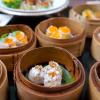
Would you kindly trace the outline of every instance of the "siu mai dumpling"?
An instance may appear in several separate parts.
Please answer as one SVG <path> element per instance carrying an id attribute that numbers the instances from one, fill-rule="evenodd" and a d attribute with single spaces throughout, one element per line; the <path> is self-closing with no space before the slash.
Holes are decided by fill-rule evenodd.
<path id="1" fill-rule="evenodd" d="M 43 71 L 43 67 L 40 65 L 36 65 L 36 66 L 30 69 L 28 76 L 29 80 L 33 82 L 34 83 L 39 84 L 43 84 L 43 80 L 44 80 L 43 76 L 44 76 L 42 72 Z"/>
<path id="2" fill-rule="evenodd" d="M 49 87 L 54 87 L 61 86 L 62 78 L 62 71 L 61 67 L 57 62 L 51 61 L 48 63 L 50 64 L 44 67 L 45 71 L 43 72 L 45 72 L 44 77 L 44 86 Z"/>

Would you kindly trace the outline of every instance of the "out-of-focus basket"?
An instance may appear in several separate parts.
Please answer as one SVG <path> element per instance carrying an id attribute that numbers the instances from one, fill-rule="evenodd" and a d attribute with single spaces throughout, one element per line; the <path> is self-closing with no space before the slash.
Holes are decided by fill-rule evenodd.
<path id="1" fill-rule="evenodd" d="M 0 100 L 7 100 L 7 96 L 8 88 L 8 83 L 7 72 L 6 67 L 0 59 Z"/>
<path id="2" fill-rule="evenodd" d="M 100 27 L 98 27 L 93 33 L 92 43 L 91 47 L 91 51 L 93 58 L 94 58 L 98 61 L 100 61 L 100 53 L 99 55 L 100 49 Z"/>
<path id="3" fill-rule="evenodd" d="M 81 56 L 82 53 L 84 49 L 85 40 L 84 27 L 79 23 L 68 18 L 62 17 L 57 17 L 55 18 L 51 18 L 46 20 L 39 23 L 35 29 L 35 33 L 39 42 L 40 45 L 44 47 L 49 46 L 56 46 L 64 48 L 68 50 L 74 55 L 77 57 Z M 69 39 L 57 39 L 49 38 L 49 37 L 45 35 L 45 33 L 47 29 L 50 25 L 53 25 L 58 27 L 61 26 L 67 26 L 71 29 L 72 33 L 76 34 L 75 35 L 73 38 Z"/>
<path id="4" fill-rule="evenodd" d="M 30 99 L 31 100 L 46 100 L 44 99 L 53 100 L 78 100 L 79 97 L 83 88 L 85 80 L 85 73 L 82 65 L 77 58 L 76 58 L 69 53 L 65 49 L 56 47 L 41 47 L 28 52 L 29 53 L 24 54 L 18 62 L 17 62 L 14 73 L 15 76 L 15 80 L 17 88 L 17 92 L 20 99 L 21 100 L 26 100 Z M 51 60 L 55 61 L 65 66 L 75 78 L 75 82 L 68 84 L 63 85 L 60 87 L 52 87 L 52 88 L 41 86 L 43 85 L 38 85 L 34 83 L 33 83 L 27 79 L 23 73 L 25 70 L 25 72 L 28 71 L 29 67 L 33 64 L 34 65 L 51 61 Z"/>
<path id="5" fill-rule="evenodd" d="M 34 33 L 31 28 L 25 25 L 19 24 L 17 25 L 10 25 L 2 27 L 0 27 L 0 35 L 5 34 L 3 33 L 8 33 L 19 30 L 25 32 L 26 36 L 27 34 L 28 40 L 29 42 L 26 44 L 22 46 L 14 48 L 0 49 L 0 59 L 4 62 L 6 66 L 8 71 L 13 71 L 13 68 L 15 64 L 18 59 L 19 57 L 20 59 L 20 56 L 24 53 L 25 53 L 29 50 L 35 48 L 36 44 L 36 38 L 34 34 Z"/>
<path id="6" fill-rule="evenodd" d="M 85 27 L 85 32 L 87 35 L 87 37 L 92 37 L 93 32 L 99 25 L 100 27 L 100 21 L 99 17 L 98 20 L 94 19 L 95 20 L 88 20 L 84 18 L 83 18 L 81 14 L 83 10 L 88 9 L 93 9 L 91 10 L 100 12 L 100 4 L 82 4 L 84 5 L 79 5 L 71 9 L 69 14 L 69 18 L 70 18 L 78 22 L 82 23 Z"/>
<path id="7" fill-rule="evenodd" d="M 98 63 L 95 63 L 92 67 L 90 71 L 89 79 L 89 83 L 90 95 L 90 100 L 100 100 L 100 62 L 96 62 Z"/>

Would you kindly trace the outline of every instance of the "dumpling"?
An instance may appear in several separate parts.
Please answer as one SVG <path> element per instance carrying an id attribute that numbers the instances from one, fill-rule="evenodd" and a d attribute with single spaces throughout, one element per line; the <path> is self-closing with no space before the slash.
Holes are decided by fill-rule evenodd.
<path id="1" fill-rule="evenodd" d="M 17 46 L 16 43 L 16 38 L 15 38 L 11 36 L 7 36 L 9 37 L 5 38 L 4 43 L 9 45 L 9 47 L 16 47 Z"/>
<path id="2" fill-rule="evenodd" d="M 73 35 L 71 33 L 70 27 L 69 29 L 67 26 L 62 26 L 58 28 L 55 26 L 51 25 L 51 27 L 50 25 L 46 31 L 46 35 L 51 38 L 60 39 L 69 39 L 73 37 Z"/>
<path id="3" fill-rule="evenodd" d="M 96 17 L 93 11 L 89 9 L 85 9 L 82 13 L 82 16 L 87 19 L 95 19 Z"/>
<path id="4" fill-rule="evenodd" d="M 64 39 L 69 39 L 73 37 L 73 35 L 71 33 L 70 27 L 69 29 L 67 26 L 62 26 L 61 28 L 60 26 L 58 30 L 61 35 L 61 38 Z"/>
<path id="5" fill-rule="evenodd" d="M 34 83 L 39 84 L 43 84 L 43 79 L 44 81 L 43 75 L 44 77 L 42 70 L 43 72 L 43 67 L 40 65 L 36 65 L 36 66 L 30 69 L 28 76 L 29 80 L 33 82 Z"/>
<path id="6" fill-rule="evenodd" d="M 62 70 L 59 64 L 53 61 L 51 61 L 50 60 L 49 65 L 45 66 L 44 68 L 45 72 L 44 70 L 45 73 L 44 76 L 44 86 L 48 87 L 52 87 L 61 86 L 62 78 Z"/>
<path id="7" fill-rule="evenodd" d="M 61 38 L 61 34 L 58 32 L 58 28 L 56 26 L 50 25 L 52 26 L 49 26 L 46 32 L 46 35 L 51 38 L 60 39 Z"/>
<path id="8" fill-rule="evenodd" d="M 42 84 L 46 87 L 54 87 L 61 86 L 62 78 L 62 71 L 61 67 L 57 62 L 51 61 L 50 61 L 48 65 L 43 67 L 44 66 L 38 65 L 37 65 L 34 67 L 30 69 L 28 76 L 29 80 L 33 82 L 34 83 L 38 84 Z"/>
<path id="9" fill-rule="evenodd" d="M 17 44 L 18 46 L 23 45 L 28 43 L 28 41 L 27 37 L 24 32 L 20 31 L 16 31 L 15 33 L 15 37 L 17 40 Z"/>

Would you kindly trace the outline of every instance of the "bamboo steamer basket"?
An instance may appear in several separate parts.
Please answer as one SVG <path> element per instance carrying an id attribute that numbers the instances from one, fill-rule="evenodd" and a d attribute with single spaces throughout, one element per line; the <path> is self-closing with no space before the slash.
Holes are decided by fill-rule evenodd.
<path id="1" fill-rule="evenodd" d="M 87 37 L 91 38 L 92 36 L 93 31 L 98 27 L 100 26 L 100 19 L 99 17 L 96 21 L 96 19 L 90 20 L 86 20 L 88 19 L 83 18 L 81 14 L 83 10 L 88 9 L 90 9 L 94 11 L 100 12 L 100 4 L 91 4 L 93 5 L 89 4 L 81 4 L 83 5 L 79 5 L 71 9 L 69 14 L 69 18 L 70 18 L 78 22 L 79 22 L 85 26 L 85 32 L 87 35 Z M 100 17 L 100 15 L 98 16 Z"/>
<path id="2" fill-rule="evenodd" d="M 84 27 L 79 23 L 68 18 L 62 17 L 58 17 L 54 18 L 51 18 L 46 20 L 39 23 L 35 29 L 35 33 L 39 42 L 39 44 L 43 47 L 52 46 L 56 46 L 64 48 L 71 52 L 74 56 L 78 57 L 81 56 L 84 49 L 85 40 Z M 49 38 L 49 37 L 45 35 L 46 29 L 51 25 L 53 25 L 58 27 L 61 26 L 67 26 L 71 29 L 72 33 L 76 34 L 75 35 L 73 38 L 69 39 L 57 39 Z"/>
<path id="3" fill-rule="evenodd" d="M 95 63 L 92 67 L 90 71 L 89 80 L 89 84 L 90 96 L 90 100 L 100 100 L 100 62 L 96 62 L 98 63 Z"/>
<path id="4" fill-rule="evenodd" d="M 25 54 L 19 60 L 16 65 L 14 73 L 14 76 L 17 88 L 17 92 L 20 99 L 21 100 L 29 100 L 27 99 L 34 100 L 78 100 L 79 97 L 82 91 L 84 85 L 85 79 L 85 73 L 82 65 L 77 58 L 76 58 L 66 50 L 62 48 L 54 47 L 42 47 L 40 48 L 39 48 L 32 50 Z M 65 65 L 65 66 L 75 78 L 75 82 L 70 84 L 63 85 L 60 87 L 52 87 L 54 88 L 44 87 L 45 86 L 35 84 L 28 80 L 22 72 L 27 71 L 30 65 L 35 64 L 35 65 L 38 64 L 50 61 L 51 60 L 53 60 L 60 63 L 61 64 Z"/>
<path id="5" fill-rule="evenodd" d="M 29 50 L 35 48 L 36 44 L 36 38 L 34 34 L 34 33 L 31 28 L 26 25 L 18 24 L 16 25 L 7 25 L 9 26 L 0 27 L 0 35 L 5 34 L 3 33 L 8 33 L 19 30 L 22 31 L 27 35 L 28 39 L 29 42 L 26 44 L 22 46 L 14 48 L 0 49 L 0 59 L 4 62 L 6 66 L 8 71 L 13 71 L 13 68 L 15 64 L 18 59 L 19 57 L 20 59 L 20 56 L 24 53 L 25 53 Z"/>
<path id="6" fill-rule="evenodd" d="M 100 49 L 100 34 L 99 36 L 100 32 L 100 27 L 99 27 L 94 31 L 92 40 L 91 51 L 93 58 L 95 58 L 95 60 L 100 61 L 100 53 L 99 55 Z"/>
<path id="7" fill-rule="evenodd" d="M 8 84 L 7 72 L 6 67 L 0 59 L 0 100 L 7 100 L 7 96 Z"/>

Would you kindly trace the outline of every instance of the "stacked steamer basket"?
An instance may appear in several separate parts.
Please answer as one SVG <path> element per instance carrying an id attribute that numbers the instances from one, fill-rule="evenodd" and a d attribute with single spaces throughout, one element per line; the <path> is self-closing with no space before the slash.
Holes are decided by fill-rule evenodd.
<path id="1" fill-rule="evenodd" d="M 91 48 L 91 52 L 94 59 L 95 57 L 95 60 L 100 61 L 100 54 L 99 56 L 100 48 L 100 27 L 98 27 L 93 33 L 92 43 Z"/>
<path id="2" fill-rule="evenodd" d="M 56 46 L 64 48 L 68 50 L 74 55 L 77 57 L 81 56 L 82 53 L 84 48 L 85 40 L 84 27 L 79 23 L 68 18 L 62 17 L 54 17 L 56 18 L 51 18 L 41 22 L 36 26 L 35 33 L 39 42 L 39 43 L 42 47 L 51 46 Z M 75 36 L 73 38 L 67 39 L 57 39 L 51 38 L 45 35 L 47 28 L 51 25 L 53 25 L 59 27 L 64 26 L 68 26 L 71 30 L 72 32 Z"/>
<path id="3" fill-rule="evenodd" d="M 99 25 L 100 27 L 100 4 L 82 4 L 84 5 L 79 5 L 71 9 L 69 15 L 70 18 L 77 21 L 82 23 L 85 27 L 86 29 L 85 33 L 87 34 L 87 37 L 92 37 L 93 32 Z M 90 9 L 94 11 L 94 12 L 98 12 L 99 14 L 98 15 L 98 19 L 91 19 L 89 20 L 83 17 L 82 15 L 82 11 L 86 10 L 84 9 Z"/>
<path id="4" fill-rule="evenodd" d="M 0 61 L 0 100 L 7 100 L 7 94 L 8 90 L 7 92 L 8 86 L 8 82 L 7 73 L 6 66 L 2 63 L 4 62 Z"/>
<path id="5" fill-rule="evenodd" d="M 20 100 L 29 100 L 27 99 L 34 100 L 67 100 L 78 100 L 79 97 L 82 91 L 84 85 L 85 79 L 85 73 L 82 65 L 79 60 L 69 53 L 68 52 L 68 51 L 62 48 L 54 47 L 40 47 L 42 48 L 37 48 L 28 52 L 21 57 L 16 65 L 14 74 L 15 76 L 15 80 L 17 88 L 17 92 Z M 63 85 L 56 87 L 44 87 L 46 86 L 36 84 L 28 80 L 25 76 L 24 72 L 27 72 L 30 66 L 30 65 L 34 64 L 33 65 L 44 63 L 52 60 L 58 62 L 63 65 L 64 65 L 67 70 L 74 76 L 75 80 L 73 83 L 71 83 Z"/>
<path id="6" fill-rule="evenodd" d="M 5 33 L 11 33 L 11 32 L 19 30 L 25 33 L 28 39 L 28 43 L 24 45 L 18 47 L 12 48 L 0 48 L 0 59 L 4 62 L 6 66 L 8 71 L 13 71 L 13 68 L 15 64 L 18 59 L 22 54 L 27 52 L 27 51 L 32 49 L 35 48 L 36 44 L 36 39 L 34 35 L 34 31 L 33 33 L 32 29 L 25 25 L 19 24 L 17 25 L 9 25 L 4 27 L 0 27 L 0 33 L 1 35 Z"/>
<path id="7" fill-rule="evenodd" d="M 90 93 L 90 100 L 100 100 L 100 62 L 96 62 L 98 63 L 95 63 L 92 67 L 90 71 L 89 81 Z"/>

